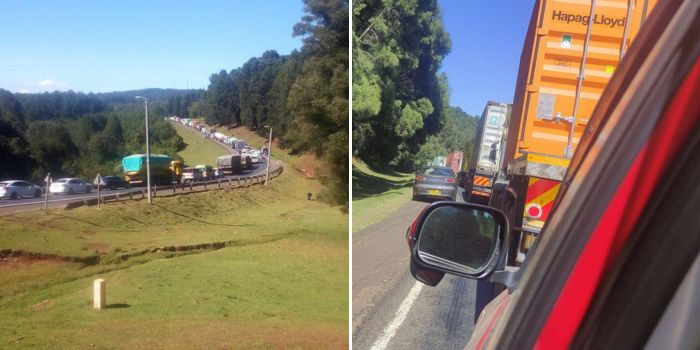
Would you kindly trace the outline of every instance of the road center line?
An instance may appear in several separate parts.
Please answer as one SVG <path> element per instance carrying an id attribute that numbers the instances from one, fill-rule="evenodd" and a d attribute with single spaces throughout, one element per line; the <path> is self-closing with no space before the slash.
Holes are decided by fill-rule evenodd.
<path id="1" fill-rule="evenodd" d="M 387 326 L 380 337 L 375 341 L 370 350 L 384 350 L 390 341 L 394 336 L 399 327 L 401 326 L 408 314 L 412 305 L 417 298 L 424 284 L 420 282 L 416 282 L 415 284 L 409 292 L 407 296 L 402 302 L 398 309 L 394 318 Z"/>

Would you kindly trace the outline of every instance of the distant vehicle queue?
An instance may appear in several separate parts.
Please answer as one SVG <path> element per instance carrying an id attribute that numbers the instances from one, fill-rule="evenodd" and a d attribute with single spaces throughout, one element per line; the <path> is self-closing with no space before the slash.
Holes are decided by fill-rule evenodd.
<path id="1" fill-rule="evenodd" d="M 195 131 L 198 131 L 204 137 L 237 151 L 232 153 L 235 155 L 237 154 L 241 159 L 243 165 L 243 169 L 252 169 L 252 165 L 262 162 L 267 153 L 267 149 L 259 150 L 251 148 L 246 141 L 232 136 L 228 136 L 209 128 L 202 122 L 198 120 L 189 118 L 184 118 L 177 116 L 173 116 L 163 118 L 167 121 L 180 124 L 191 128 Z M 219 164 L 216 166 L 220 168 Z"/>
<path id="2" fill-rule="evenodd" d="M 228 146 L 231 148 L 243 150 L 246 149 L 250 150 L 250 148 L 246 141 L 232 136 L 228 136 L 208 128 L 200 121 L 189 118 L 183 118 L 176 116 L 169 117 L 165 117 L 166 120 L 174 123 L 178 123 L 188 127 L 190 127 L 199 132 L 205 137 L 211 139 Z"/>
<path id="3" fill-rule="evenodd" d="M 242 174 L 244 170 L 251 170 L 254 164 L 262 162 L 267 154 L 266 150 L 260 150 L 252 149 L 244 140 L 224 135 L 218 132 L 212 132 L 199 121 L 175 116 L 164 118 L 172 122 L 176 122 L 199 131 L 203 136 L 235 150 L 230 154 L 217 157 L 217 168 L 207 165 L 197 165 L 193 167 L 184 167 L 183 162 L 167 155 L 157 154 L 150 154 L 150 168 L 152 184 L 163 185 L 211 180 L 228 176 Z M 146 177 L 146 154 L 134 154 L 122 158 L 123 177 L 115 176 L 102 176 L 93 183 L 101 189 L 115 190 L 121 188 L 129 189 L 132 184 L 143 184 Z M 42 187 L 23 180 L 9 180 L 0 182 L 0 199 L 17 199 L 31 197 L 40 197 L 44 192 Z M 77 178 L 62 178 L 51 182 L 48 191 L 53 194 L 65 194 L 90 193 L 94 185 Z"/>

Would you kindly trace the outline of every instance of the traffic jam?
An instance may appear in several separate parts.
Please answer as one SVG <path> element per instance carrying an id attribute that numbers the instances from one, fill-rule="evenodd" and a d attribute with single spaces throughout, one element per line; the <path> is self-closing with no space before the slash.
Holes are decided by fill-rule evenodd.
<path id="1" fill-rule="evenodd" d="M 206 138 L 222 146 L 229 153 L 216 158 L 217 167 L 201 164 L 190 167 L 185 167 L 182 161 L 171 155 L 151 154 L 148 160 L 145 154 L 136 154 L 123 157 L 121 163 L 122 175 L 98 175 L 91 181 L 87 179 L 76 177 L 71 177 L 52 179 L 50 173 L 43 182 L 48 185 L 48 194 L 55 195 L 69 195 L 86 194 L 98 189 L 110 191 L 127 190 L 134 186 L 145 186 L 146 172 L 146 164 L 150 161 L 151 181 L 156 185 L 165 185 L 200 182 L 247 174 L 262 170 L 261 164 L 266 162 L 268 151 L 266 147 L 261 150 L 251 148 L 245 140 L 240 139 L 217 132 L 211 132 L 199 121 L 188 118 L 174 116 L 165 118 L 166 121 L 175 122 L 190 127 L 191 131 L 200 133 L 202 137 Z M 38 198 L 47 193 L 46 188 L 25 180 L 13 179 L 0 182 L 0 199 L 17 200 L 28 198 Z"/>
<path id="2" fill-rule="evenodd" d="M 478 281 L 477 300 L 486 300 L 475 308 L 476 325 L 467 345 L 468 349 L 524 349 L 603 348 L 700 349 L 697 333 L 700 311 L 699 287 L 700 209 L 700 83 L 700 0 L 651 1 L 558 1 L 536 1 L 523 48 L 513 103 L 488 102 L 478 125 L 467 170 L 459 184 L 465 189 L 465 202 L 437 201 L 425 207 L 405 233 L 410 252 L 410 272 L 415 279 L 429 286 L 437 286 L 447 274 Z M 428 173 L 417 174 L 416 183 L 427 181 Z M 451 192 L 425 193 L 450 198 Z"/>

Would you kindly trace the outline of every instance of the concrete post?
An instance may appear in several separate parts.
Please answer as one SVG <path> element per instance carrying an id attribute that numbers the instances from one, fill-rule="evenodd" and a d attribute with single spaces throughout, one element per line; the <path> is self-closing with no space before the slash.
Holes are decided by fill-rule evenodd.
<path id="1" fill-rule="evenodd" d="M 93 307 L 96 309 L 102 309 L 107 305 L 106 300 L 106 281 L 103 279 L 95 279 L 93 285 L 93 289 L 94 294 L 93 303 Z"/>

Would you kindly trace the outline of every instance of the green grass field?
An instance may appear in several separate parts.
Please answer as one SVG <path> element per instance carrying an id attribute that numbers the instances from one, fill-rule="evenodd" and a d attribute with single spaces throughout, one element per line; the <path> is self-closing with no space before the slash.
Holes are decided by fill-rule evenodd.
<path id="1" fill-rule="evenodd" d="M 293 170 L 286 170 L 267 187 L 255 186 L 245 189 L 226 189 L 169 197 L 156 197 L 151 207 L 144 200 L 102 205 L 101 211 L 94 207 L 83 207 L 68 211 L 57 209 L 47 216 L 38 211 L 0 216 L 0 248 L 78 257 L 94 256 L 100 262 L 90 265 L 51 260 L 8 258 L 0 263 L 0 348 L 319 348 L 348 348 L 348 255 L 347 216 L 336 207 L 306 199 L 306 193 L 319 191 L 318 182 L 305 179 Z M 108 309 L 92 310 L 92 280 L 106 278 Z M 175 251 L 175 246 L 191 247 L 218 241 L 224 248 Z"/>
<path id="2" fill-rule="evenodd" d="M 216 167 L 216 158 L 227 153 L 224 149 L 213 142 L 212 141 L 202 137 L 200 133 L 192 131 L 194 130 L 176 123 L 171 125 L 173 125 L 177 132 L 183 139 L 186 144 L 186 148 L 177 154 L 182 157 L 186 166 L 192 167 L 201 164 Z"/>
<path id="3" fill-rule="evenodd" d="M 378 171 L 371 169 L 364 163 L 353 158 L 352 165 L 353 186 L 352 191 L 352 226 L 353 232 L 360 230 L 383 219 L 411 200 L 412 192 L 413 175 L 388 171 Z"/>

